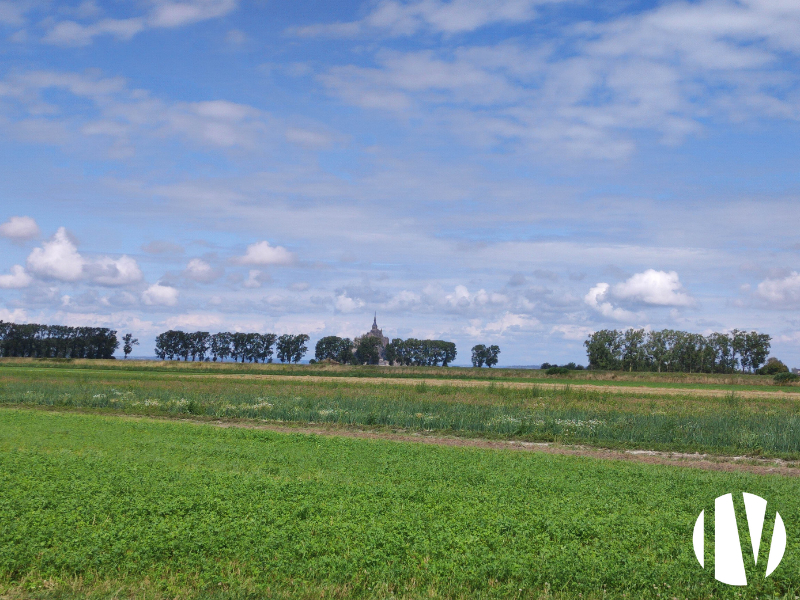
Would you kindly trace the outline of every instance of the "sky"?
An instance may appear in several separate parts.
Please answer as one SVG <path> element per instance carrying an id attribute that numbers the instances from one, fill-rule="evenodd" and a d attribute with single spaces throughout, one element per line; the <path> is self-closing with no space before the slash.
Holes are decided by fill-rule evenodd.
<path id="1" fill-rule="evenodd" d="M 587 361 L 583 342 L 592 331 L 608 328 L 678 329 L 701 333 L 755 330 L 772 335 L 772 355 L 800 368 L 800 3 L 795 0 L 614 1 L 526 0 L 292 0 L 0 0 L 0 320 L 111 327 L 141 340 L 133 355 L 152 355 L 153 338 L 165 329 L 309 333 L 312 345 L 325 334 L 352 337 L 369 330 L 375 312 L 386 336 L 455 340 L 462 365 L 477 343 L 500 345 L 500 366 Z"/>

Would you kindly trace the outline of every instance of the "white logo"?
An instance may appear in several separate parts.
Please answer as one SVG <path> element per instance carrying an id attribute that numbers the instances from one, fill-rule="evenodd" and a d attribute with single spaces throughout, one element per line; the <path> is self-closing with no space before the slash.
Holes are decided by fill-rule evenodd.
<path id="1" fill-rule="evenodd" d="M 747 580 L 734 507 L 732 494 L 726 494 L 715 499 L 714 545 L 715 569 L 715 579 L 723 583 L 738 586 L 747 586 Z M 767 501 L 756 495 L 743 493 L 745 509 L 755 564 L 757 563 L 767 505 Z M 772 538 L 767 563 L 765 578 L 769 576 L 780 564 L 786 548 L 786 532 L 781 516 L 776 512 Z M 694 526 L 693 539 L 694 552 L 700 564 L 704 569 L 704 544 L 705 540 L 704 513 L 702 510 Z"/>

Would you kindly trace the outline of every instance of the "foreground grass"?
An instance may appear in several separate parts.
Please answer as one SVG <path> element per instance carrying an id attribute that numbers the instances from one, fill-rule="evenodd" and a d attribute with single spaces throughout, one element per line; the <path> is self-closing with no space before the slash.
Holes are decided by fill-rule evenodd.
<path id="1" fill-rule="evenodd" d="M 797 482 L 779 477 L 721 473 L 569 457 L 285 434 L 110 417 L 9 409 L 0 411 L 0 594 L 9 597 L 135 597 L 174 598 L 203 597 L 616 598 L 794 597 L 800 590 L 800 563 L 793 540 L 800 516 Z M 748 561 L 750 588 L 726 587 L 713 581 L 713 552 L 708 545 L 705 572 L 695 563 L 691 543 L 692 525 L 700 510 L 712 508 L 715 496 L 740 490 L 758 494 L 771 502 L 764 540 L 771 534 L 771 510 L 778 507 L 789 531 L 789 546 L 782 564 L 768 580 Z M 769 545 L 763 542 L 758 564 L 763 570 Z M 742 547 L 750 548 L 745 525 L 741 524 Z"/>
<path id="2" fill-rule="evenodd" d="M 800 459 L 800 419 L 795 398 L 780 393 L 761 399 L 742 399 L 732 392 L 726 397 L 700 397 L 689 395 L 640 395 L 569 386 L 557 387 L 511 387 L 496 383 L 479 387 L 444 385 L 397 385 L 376 380 L 336 381 L 249 379 L 245 376 L 221 378 L 202 374 L 186 378 L 171 372 L 106 371 L 25 368 L 17 370 L 0 370 L 0 403 L 9 406 L 43 406 L 166 416 L 194 415 L 207 418 L 250 419 L 280 423 L 316 423 L 450 434 L 458 436 L 507 438 L 609 447 Z"/>

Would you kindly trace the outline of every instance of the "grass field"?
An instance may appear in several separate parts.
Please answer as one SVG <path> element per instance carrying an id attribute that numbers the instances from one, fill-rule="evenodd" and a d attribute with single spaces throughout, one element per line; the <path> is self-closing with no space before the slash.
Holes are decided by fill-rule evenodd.
<path id="1" fill-rule="evenodd" d="M 0 411 L 0 591 L 4 597 L 227 597 L 628 598 L 795 597 L 800 591 L 800 565 L 791 534 L 800 519 L 796 480 L 777 477 L 729 474 L 579 458 L 297 435 L 102 416 L 9 409 Z M 700 509 L 712 507 L 715 496 L 743 490 L 761 495 L 779 508 L 790 534 L 790 545 L 779 569 L 766 580 L 749 564 L 750 588 L 732 588 L 716 583 L 710 575 L 714 552 L 707 548 L 706 570 L 699 569 L 691 549 L 691 528 Z M 745 526 L 741 532 L 743 547 L 750 547 Z"/>
<path id="2" fill-rule="evenodd" d="M 701 388 L 676 393 L 674 389 L 650 390 L 645 395 L 628 388 L 590 388 L 578 385 L 519 384 L 498 380 L 474 386 L 440 380 L 393 383 L 381 378 L 317 381 L 307 377 L 273 378 L 232 371 L 233 365 L 217 365 L 225 376 L 202 372 L 182 376 L 194 368 L 191 363 L 165 371 L 155 368 L 73 368 L 71 364 L 30 361 L 0 368 L 0 404 L 94 410 L 118 413 L 251 420 L 278 423 L 323 424 L 407 431 L 445 433 L 449 435 L 512 439 L 608 447 L 800 459 L 800 394 L 777 392 L 758 398 L 744 397 L 744 392 L 730 391 L 707 398 Z"/>
<path id="3" fill-rule="evenodd" d="M 800 488 L 795 477 L 712 472 L 689 468 L 483 448 L 435 446 L 382 440 L 384 432 L 535 441 L 613 448 L 696 451 L 712 454 L 800 458 L 800 396 L 753 379 L 679 382 L 634 374 L 628 387 L 545 381 L 500 370 L 472 373 L 471 369 L 402 370 L 403 379 L 370 369 L 316 367 L 2 360 L 0 374 L 0 598 L 382 598 L 795 598 L 800 595 L 800 561 L 794 541 L 800 520 Z M 690 546 L 694 518 L 720 494 L 743 491 L 759 494 L 782 513 L 790 543 L 781 567 L 764 581 L 765 555 L 746 563 L 751 585 L 744 589 L 727 587 L 713 580 L 713 518 L 706 518 L 706 570 L 698 566 Z M 331 433 L 366 430 L 378 440 L 266 432 L 249 426 L 302 426 L 323 425 Z M 740 521 L 742 546 L 750 548 L 746 522 Z M 763 538 L 770 539 L 771 511 Z"/>
<path id="4" fill-rule="evenodd" d="M 569 375 L 547 376 L 542 370 L 505 368 L 501 369 L 450 367 L 406 367 L 346 366 L 322 364 L 311 365 L 189 362 L 171 361 L 36 359 L 1 358 L 0 365 L 1 369 L 17 369 L 21 368 L 98 371 L 161 373 L 233 375 L 244 374 L 288 375 L 298 377 L 323 375 L 333 377 L 433 379 L 545 383 L 568 383 L 574 385 L 588 384 L 606 386 L 641 386 L 686 389 L 702 386 L 706 388 L 732 391 L 741 390 L 779 391 L 787 388 L 774 385 L 772 376 L 744 374 L 665 373 L 637 372 L 573 371 Z M 800 393 L 800 384 L 786 386 Z"/>

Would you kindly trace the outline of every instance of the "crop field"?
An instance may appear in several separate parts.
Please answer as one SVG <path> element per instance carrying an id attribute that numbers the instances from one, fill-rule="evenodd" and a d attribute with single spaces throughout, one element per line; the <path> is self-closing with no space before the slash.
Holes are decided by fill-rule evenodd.
<path id="1" fill-rule="evenodd" d="M 185 369 L 75 369 L 69 364 L 34 366 L 29 362 L 27 367 L 0 367 L 0 405 L 38 406 L 160 416 L 250 420 L 259 422 L 311 424 L 423 433 L 435 432 L 464 437 L 481 437 L 619 448 L 800 459 L 800 394 L 778 391 L 750 399 L 744 391 L 714 392 L 716 396 L 705 396 L 702 387 L 694 390 L 649 390 L 644 394 L 625 388 L 590 388 L 578 385 L 546 385 L 533 382 L 525 385 L 499 380 L 472 386 L 459 381 L 421 380 L 393 383 L 380 378 L 331 379 L 319 382 L 309 377 L 269 377 L 235 372 L 219 377 L 212 373 L 182 374 Z M 230 371 L 230 365 L 221 365 L 223 371 Z"/>
<path id="2" fill-rule="evenodd" d="M 794 542 L 800 521 L 800 479 L 778 475 L 725 472 L 577 456 L 401 442 L 382 439 L 399 433 L 460 439 L 540 441 L 569 446 L 693 452 L 800 460 L 800 394 L 793 388 L 746 396 L 748 390 L 771 389 L 758 379 L 700 382 L 675 390 L 676 382 L 651 380 L 649 390 L 544 382 L 496 369 L 487 381 L 458 372 L 450 381 L 421 369 L 402 372 L 407 381 L 357 375 L 351 367 L 328 377 L 330 369 L 279 366 L 102 364 L 43 361 L 0 361 L 0 598 L 493 598 L 786 598 L 800 597 L 800 559 Z M 727 587 L 713 580 L 713 519 L 706 517 L 706 566 L 701 570 L 692 551 L 692 527 L 701 509 L 712 510 L 716 496 L 732 492 L 743 515 L 742 491 L 760 495 L 781 512 L 790 538 L 782 564 L 767 580 L 762 577 L 769 544 L 762 542 L 757 569 L 749 555 L 747 588 Z M 321 427 L 327 435 L 272 431 L 261 427 L 304 428 Z M 739 523 L 742 548 L 751 547 L 746 522 Z M 346 432 L 369 432 L 372 439 L 345 438 Z M 770 537 L 773 512 L 768 512 L 763 539 Z"/>
<path id="3" fill-rule="evenodd" d="M 632 598 L 793 597 L 800 592 L 800 561 L 791 542 L 780 568 L 766 580 L 749 564 L 751 586 L 745 589 L 723 587 L 710 576 L 713 552 L 707 549 L 706 570 L 699 569 L 691 548 L 691 532 L 696 515 L 720 494 L 745 490 L 762 496 L 779 509 L 789 529 L 800 520 L 800 502 L 795 479 L 682 469 L 581 458 L 300 435 L 96 415 L 4 409 L 0 415 L 0 592 L 5 597 L 219 597 Z M 743 547 L 750 547 L 746 531 L 742 530 Z"/>

